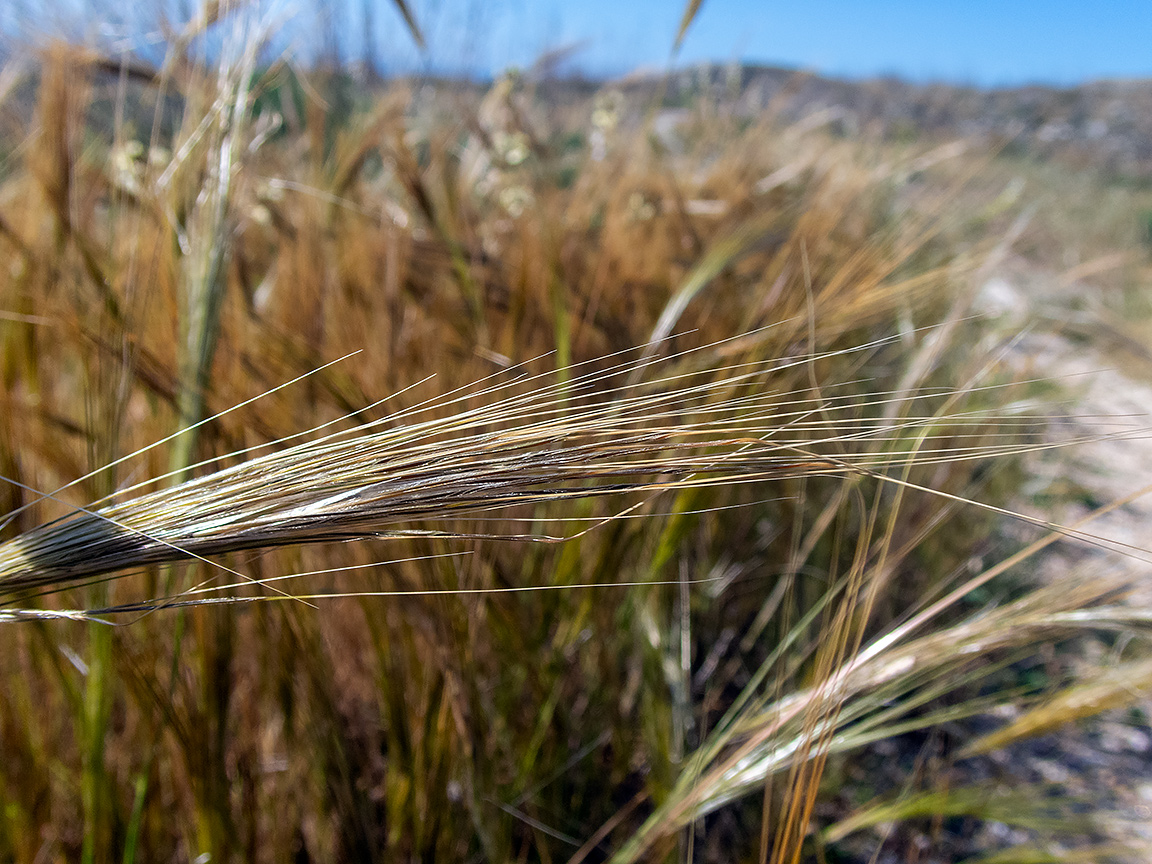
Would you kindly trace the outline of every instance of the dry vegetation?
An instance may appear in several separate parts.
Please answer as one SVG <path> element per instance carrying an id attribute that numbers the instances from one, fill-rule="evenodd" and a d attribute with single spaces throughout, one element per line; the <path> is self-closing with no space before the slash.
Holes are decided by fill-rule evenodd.
<path id="1" fill-rule="evenodd" d="M 162 72 L 109 75 L 74 48 L 51 48 L 37 68 L 35 126 L 4 146 L 0 173 L 0 465 L 4 544 L 0 546 L 0 861 L 443 860 L 447 861 L 852 860 L 842 836 L 905 815 L 921 827 L 884 834 L 887 851 L 909 856 L 934 814 L 1007 818 L 971 787 L 941 798 L 956 753 L 926 730 L 1075 683 L 1053 649 L 1087 630 L 1141 637 L 1147 617 L 1114 601 L 1113 584 L 1030 589 L 1013 570 L 1058 536 L 1042 524 L 1006 537 L 997 507 L 1013 499 L 1022 453 L 1044 442 L 1034 387 L 1001 368 L 1006 336 L 972 313 L 973 289 L 1020 233 L 1011 207 L 957 211 L 958 190 L 922 186 L 925 154 L 842 139 L 810 124 L 748 123 L 702 101 L 673 149 L 653 119 L 629 116 L 613 92 L 545 114 L 526 81 L 501 80 L 484 96 L 348 92 L 348 80 L 257 64 L 258 39 L 235 23 L 216 65 L 200 64 L 179 40 Z M 885 737 L 927 734 L 943 751 L 908 780 L 904 809 L 850 811 L 841 787 L 852 752 Z M 1091 712 L 1067 693 L 1030 727 L 1025 716 L 995 744 Z M 1092 710 L 1123 703 L 1128 679 L 1119 673 L 1087 702 Z M 1046 689 L 1014 674 L 1045 655 Z M 1052 827 L 1022 808 L 1017 822 Z"/>

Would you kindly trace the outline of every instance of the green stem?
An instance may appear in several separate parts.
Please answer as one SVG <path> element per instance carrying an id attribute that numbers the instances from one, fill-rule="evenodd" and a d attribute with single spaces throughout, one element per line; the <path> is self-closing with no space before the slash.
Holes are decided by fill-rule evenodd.
<path id="1" fill-rule="evenodd" d="M 109 690 L 107 677 L 111 662 L 112 630 L 105 625 L 90 625 L 90 653 L 84 703 L 84 739 L 81 790 L 84 821 L 81 860 L 87 864 L 106 859 L 110 838 L 107 815 L 109 798 L 104 760 L 105 735 L 107 727 Z"/>

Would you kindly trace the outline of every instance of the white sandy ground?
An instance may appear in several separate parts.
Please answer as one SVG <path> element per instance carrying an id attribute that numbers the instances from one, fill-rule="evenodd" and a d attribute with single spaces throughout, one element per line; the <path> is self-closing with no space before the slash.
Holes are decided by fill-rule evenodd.
<path id="1" fill-rule="evenodd" d="M 1056 421 L 1051 432 L 1055 441 L 1093 438 L 1126 429 L 1141 431 L 1050 452 L 1032 460 L 1036 487 L 1024 490 L 1025 498 L 1050 482 L 1056 488 L 1081 490 L 1077 501 L 1054 516 L 1063 525 L 1074 523 L 1098 507 L 1127 497 L 1146 487 L 1151 491 L 1086 524 L 1083 529 L 1121 545 L 1116 551 L 1065 541 L 1045 552 L 1038 566 L 1041 579 L 1051 581 L 1106 575 L 1119 577 L 1132 586 L 1127 602 L 1152 606 L 1152 376 L 1141 362 L 1126 362 L 1124 353 L 1106 352 L 1089 341 L 1037 330 L 1019 343 L 1012 356 L 1025 372 L 1059 382 L 1072 396 L 1067 418 Z M 1113 838 L 1134 849 L 1133 861 L 1152 862 L 1152 731 L 1146 718 L 1152 717 L 1152 693 L 1140 694 L 1143 722 L 1128 714 L 1113 714 L 1058 735 L 1055 750 L 1023 756 L 1029 770 L 1068 787 L 1070 793 L 1091 806 L 1098 802 L 1104 810 L 1101 821 Z M 988 279 L 980 292 L 980 307 L 1002 316 L 1009 326 L 1027 325 L 1042 303 L 1048 306 L 1047 318 L 1058 317 L 1060 305 L 1037 291 L 1039 278 L 1018 271 Z M 1024 503 L 1017 505 L 1035 516 L 1053 517 Z"/>
<path id="2" fill-rule="evenodd" d="M 1066 543 L 1051 557 L 1053 566 L 1066 557 L 1077 557 L 1106 572 L 1127 573 L 1133 580 L 1133 602 L 1152 603 L 1152 383 L 1134 378 L 1107 363 L 1115 361 L 1082 344 L 1073 344 L 1061 337 L 1049 335 L 1033 341 L 1037 368 L 1053 378 L 1060 379 L 1078 396 L 1072 407 L 1075 416 L 1058 420 L 1053 431 L 1057 441 L 1113 434 L 1117 436 L 1076 444 L 1039 461 L 1038 471 L 1048 471 L 1051 480 L 1083 489 L 1082 503 L 1066 507 L 1059 518 L 1066 525 L 1087 516 L 1095 506 L 1103 506 L 1148 489 L 1148 493 L 1129 501 L 1087 523 L 1084 529 L 1118 545 L 1114 552 Z M 1053 579 L 1061 570 L 1053 570 Z"/>

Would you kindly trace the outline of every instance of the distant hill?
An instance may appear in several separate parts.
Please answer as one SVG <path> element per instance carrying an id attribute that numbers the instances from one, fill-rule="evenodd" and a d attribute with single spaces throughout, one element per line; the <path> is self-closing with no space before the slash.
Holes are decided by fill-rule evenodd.
<path id="1" fill-rule="evenodd" d="M 777 67 L 704 65 L 676 72 L 670 76 L 639 73 L 615 82 L 624 91 L 664 91 L 665 103 L 686 104 L 702 95 L 733 104 L 734 110 L 749 117 L 770 109 L 786 120 L 794 121 L 820 113 L 847 135 L 867 131 L 888 137 L 941 136 L 977 137 L 1043 157 L 1057 155 L 1085 161 L 1112 174 L 1152 179 L 1152 80 L 1102 80 L 1071 88 L 1032 86 L 988 89 L 939 83 L 915 84 L 893 78 L 848 81 Z"/>
<path id="2" fill-rule="evenodd" d="M 612 81 L 524 77 L 538 108 L 576 107 L 606 88 L 621 91 L 633 117 L 654 103 L 671 109 L 689 107 L 698 99 L 709 99 L 749 118 L 770 110 L 786 122 L 815 118 L 846 135 L 867 134 L 893 139 L 976 137 L 994 146 L 1043 158 L 1057 157 L 1095 168 L 1121 179 L 1152 181 L 1152 80 L 1101 80 L 1072 88 L 1041 87 L 981 88 L 940 83 L 915 84 L 891 77 L 852 82 L 780 67 L 704 64 L 669 73 L 639 71 Z M 36 74 L 31 73 L 7 95 L 0 109 L 0 136 L 23 130 L 33 117 Z M 317 77 L 340 92 L 342 102 L 361 105 L 390 83 L 363 71 L 317 72 Z M 468 102 L 482 98 L 490 83 L 437 78 L 405 79 L 425 106 L 448 94 Z M 95 102 L 112 104 L 117 77 L 115 61 L 103 61 L 78 48 L 96 84 Z M 128 86 L 138 94 L 147 89 L 147 69 L 136 63 Z M 151 112 L 142 112 L 137 119 L 142 132 L 150 124 Z M 178 100 L 169 105 L 165 117 L 178 117 Z"/>

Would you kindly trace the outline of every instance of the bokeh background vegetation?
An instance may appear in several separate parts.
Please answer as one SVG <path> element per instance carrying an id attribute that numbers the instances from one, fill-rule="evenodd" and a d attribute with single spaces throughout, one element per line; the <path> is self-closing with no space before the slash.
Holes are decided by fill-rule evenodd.
<path id="1" fill-rule="evenodd" d="M 1080 230 L 1045 211 L 1026 229 L 1016 176 L 1055 169 L 905 136 L 848 134 L 837 123 L 738 113 L 703 87 L 696 96 L 649 86 L 564 87 L 516 73 L 488 85 L 428 80 L 382 82 L 332 69 L 302 70 L 261 50 L 267 34 L 245 11 L 206 6 L 155 66 L 58 42 L 3 70 L 0 150 L 0 472 L 5 541 L 147 477 L 198 475 L 327 422 L 352 428 L 524 363 L 563 371 L 662 338 L 660 353 L 697 348 L 694 370 L 791 359 L 763 383 L 805 409 L 780 420 L 799 436 L 813 413 L 812 452 L 913 453 L 889 470 L 904 486 L 853 473 L 679 491 L 562 545 L 440 535 L 223 555 L 221 562 L 252 577 L 362 567 L 309 580 L 309 590 L 433 592 L 415 596 L 195 608 L 113 618 L 120 626 L 49 619 L 0 623 L 0 861 L 297 861 L 866 860 L 878 848 L 907 861 L 930 841 L 945 860 L 968 854 L 979 816 L 1058 834 L 1074 824 L 953 763 L 981 728 L 963 722 L 998 705 L 1046 705 L 1059 720 L 1092 712 L 1043 700 L 1091 673 L 1066 650 L 1088 627 L 1121 630 L 1138 642 L 1141 624 L 1109 603 L 1114 584 L 1032 585 L 1027 552 L 1004 584 L 983 575 L 1044 534 L 962 501 L 1019 507 L 1027 466 L 1020 453 L 1044 440 L 1041 399 L 1059 397 L 1010 360 L 1013 331 L 980 311 L 977 290 L 1020 237 L 1039 251 Z M 6 608 L 103 608 L 169 594 L 217 575 L 198 563 L 157 566 L 61 592 L 5 594 Z M 449 535 L 572 533 L 631 504 L 604 498 L 436 524 Z M 1122 703 L 1136 678 L 1123 676 L 1089 701 L 1092 711 Z M 893 770 L 860 773 L 884 738 L 898 740 Z M 225 415 L 221 412 L 353 351 L 359 354 Z M 121 463 L 116 461 L 207 417 L 198 429 Z M 609 584 L 546 592 L 494 593 L 500 588 Z M 985 446 L 996 459 L 952 458 L 961 449 Z M 879 823 L 887 828 L 861 845 L 843 841 Z M 1117 319 L 1134 295 L 1118 282 Z M 945 598 L 923 626 L 912 616 Z M 891 435 L 857 435 L 888 422 Z"/>

